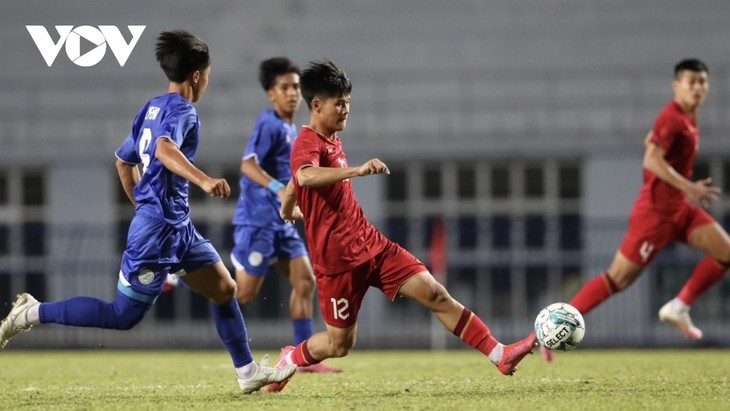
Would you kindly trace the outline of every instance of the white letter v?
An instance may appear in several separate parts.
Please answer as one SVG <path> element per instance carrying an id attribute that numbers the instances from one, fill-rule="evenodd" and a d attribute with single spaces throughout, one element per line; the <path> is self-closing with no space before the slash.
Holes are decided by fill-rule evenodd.
<path id="1" fill-rule="evenodd" d="M 128 28 L 133 38 L 127 43 L 117 27 L 110 25 L 99 25 L 99 29 L 103 34 L 114 55 L 117 59 L 121 67 L 123 67 L 140 37 L 146 26 L 142 25 L 129 25 Z"/>
<path id="2" fill-rule="evenodd" d="M 59 35 L 59 39 L 57 43 L 53 42 L 47 30 L 42 25 L 27 25 L 26 27 L 47 65 L 50 67 L 54 61 L 73 28 L 71 25 L 56 25 L 55 28 Z"/>

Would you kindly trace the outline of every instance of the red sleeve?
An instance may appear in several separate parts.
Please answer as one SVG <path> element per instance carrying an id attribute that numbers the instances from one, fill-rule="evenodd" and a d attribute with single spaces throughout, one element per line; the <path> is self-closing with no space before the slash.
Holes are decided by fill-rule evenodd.
<path id="1" fill-rule="evenodd" d="M 315 136 L 313 139 L 311 134 L 304 134 L 295 140 L 295 141 L 291 154 L 291 166 L 292 174 L 296 174 L 299 169 L 309 166 L 319 166 L 321 155 L 321 145 L 319 139 Z"/>
<path id="2" fill-rule="evenodd" d="M 663 114 L 662 116 L 658 117 L 652 130 L 652 135 L 650 141 L 651 142 L 661 147 L 665 152 L 669 151 L 676 138 L 681 132 L 681 128 L 678 126 L 677 121 Z"/>

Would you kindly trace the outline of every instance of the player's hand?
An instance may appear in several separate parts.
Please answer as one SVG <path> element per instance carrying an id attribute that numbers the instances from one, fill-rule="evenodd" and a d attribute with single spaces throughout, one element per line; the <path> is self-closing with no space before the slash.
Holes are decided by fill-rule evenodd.
<path id="1" fill-rule="evenodd" d="M 721 192 L 721 188 L 712 185 L 712 177 L 707 178 L 695 181 L 690 185 L 686 192 L 689 198 L 694 201 L 699 203 L 702 206 L 706 208 L 716 201 L 717 201 Z"/>
<path id="2" fill-rule="evenodd" d="M 225 199 L 230 196 L 231 191 L 230 187 L 225 179 L 220 179 L 210 178 L 204 182 L 201 187 L 203 190 L 211 196 L 218 197 Z"/>
<path id="3" fill-rule="evenodd" d="M 380 159 L 375 158 L 368 161 L 359 167 L 357 171 L 359 176 L 363 176 L 375 174 L 381 174 L 383 173 L 387 174 L 391 174 L 388 168 Z"/>
<path id="4" fill-rule="evenodd" d="M 296 205 L 290 209 L 292 210 L 286 210 L 282 207 L 280 211 L 280 216 L 284 221 L 289 223 L 293 223 L 297 220 L 303 219 L 303 215 L 298 205 Z"/>

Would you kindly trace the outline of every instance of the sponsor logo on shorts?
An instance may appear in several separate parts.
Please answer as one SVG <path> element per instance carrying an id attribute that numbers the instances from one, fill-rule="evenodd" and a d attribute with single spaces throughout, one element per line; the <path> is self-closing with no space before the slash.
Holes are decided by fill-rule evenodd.
<path id="1" fill-rule="evenodd" d="M 649 258 L 654 250 L 654 245 L 650 244 L 647 240 L 641 246 L 639 251 L 642 258 L 642 262 L 646 262 Z"/>
<path id="2" fill-rule="evenodd" d="M 148 285 L 152 283 L 154 281 L 155 275 L 153 271 L 149 270 L 144 270 L 139 274 L 138 278 L 140 283 L 144 285 Z"/>
<path id="3" fill-rule="evenodd" d="M 256 267 L 261 265 L 263 261 L 263 256 L 260 252 L 256 251 L 254 251 L 250 253 L 248 257 L 248 261 L 250 265 Z"/>

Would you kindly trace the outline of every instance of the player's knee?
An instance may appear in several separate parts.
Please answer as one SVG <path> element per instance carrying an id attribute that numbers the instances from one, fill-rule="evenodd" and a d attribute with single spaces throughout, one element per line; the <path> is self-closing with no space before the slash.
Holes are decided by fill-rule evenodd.
<path id="1" fill-rule="evenodd" d="M 237 297 L 237 284 L 233 279 L 229 277 L 220 281 L 218 290 L 216 290 L 215 294 L 209 298 L 213 304 L 220 305 L 226 304 Z"/>
<path id="2" fill-rule="evenodd" d="M 226 303 L 236 298 L 237 292 L 237 286 L 234 280 L 226 283 L 222 286 L 221 294 L 222 304 Z"/>
<path id="3" fill-rule="evenodd" d="M 248 289 L 244 287 L 237 288 L 236 297 L 239 304 L 246 305 L 254 301 L 253 300 L 257 297 L 257 293 L 253 290 Z"/>
<path id="4" fill-rule="evenodd" d="M 118 317 L 117 322 L 117 330 L 130 330 L 140 322 L 144 316 L 140 315 L 138 316 L 128 316 Z"/>
<path id="5" fill-rule="evenodd" d="M 125 299 L 119 299 L 114 302 L 115 328 L 119 330 L 127 330 L 131 329 L 139 323 L 144 317 L 149 308 L 142 304 L 131 301 L 125 298 Z"/>
<path id="6" fill-rule="evenodd" d="M 431 283 L 426 291 L 426 301 L 429 306 L 440 306 L 447 303 L 451 300 L 451 297 L 443 285 L 435 281 Z"/>
<path id="7" fill-rule="evenodd" d="M 313 278 L 309 277 L 305 277 L 296 280 L 292 282 L 293 289 L 297 295 L 305 297 L 310 297 L 314 294 L 315 283 Z"/>

